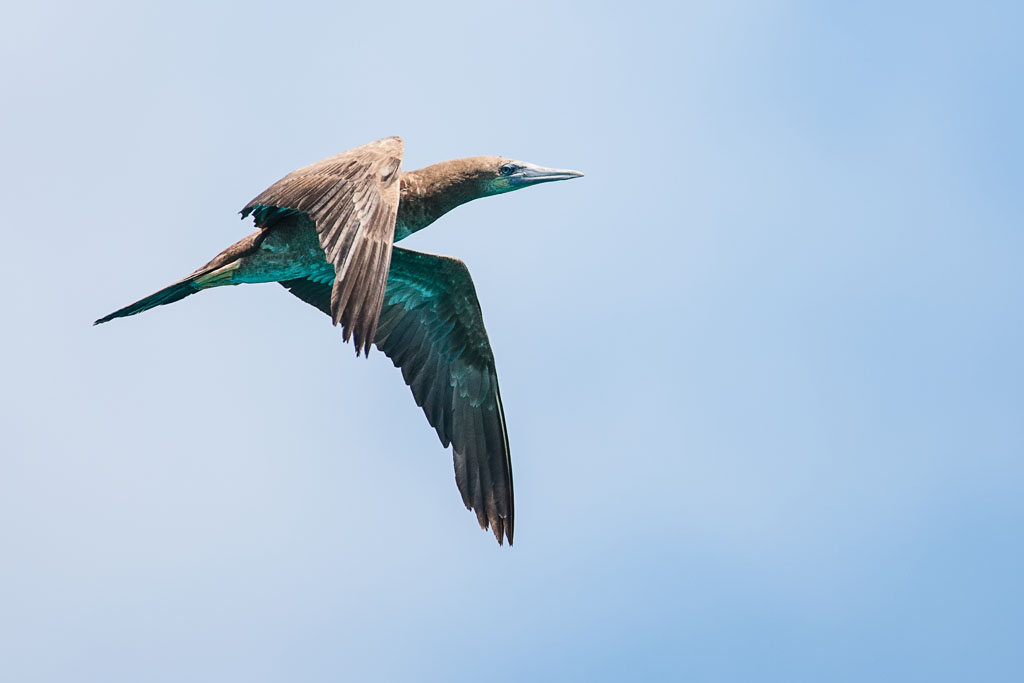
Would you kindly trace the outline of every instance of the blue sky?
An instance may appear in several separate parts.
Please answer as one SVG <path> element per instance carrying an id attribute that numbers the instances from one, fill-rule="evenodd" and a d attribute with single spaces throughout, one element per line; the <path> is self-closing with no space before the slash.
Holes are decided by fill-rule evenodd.
<path id="1" fill-rule="evenodd" d="M 657 680 L 720 681 L 1012 681 L 1024 675 L 1021 530 L 1024 519 L 1024 339 L 1021 188 L 1024 184 L 1023 14 L 1015 3 L 614 3 L 166 4 L 41 2 L 9 8 L 0 62 L 4 261 L 0 480 L 0 679 L 16 681 Z M 324 317 L 275 286 L 227 288 L 96 329 L 91 321 L 186 274 L 250 230 L 234 212 L 289 169 L 393 133 L 404 137 L 408 170 L 453 157 L 491 154 L 586 171 L 586 178 L 464 205 L 407 244 L 464 259 L 473 273 L 498 364 L 513 454 L 517 499 L 516 547 L 500 549 L 461 506 L 446 453 L 384 356 L 357 361 Z"/>

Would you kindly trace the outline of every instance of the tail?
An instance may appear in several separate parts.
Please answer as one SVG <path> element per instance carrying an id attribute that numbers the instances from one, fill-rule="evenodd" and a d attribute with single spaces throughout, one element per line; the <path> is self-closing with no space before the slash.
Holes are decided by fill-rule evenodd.
<path id="1" fill-rule="evenodd" d="M 232 278 L 233 272 L 239 268 L 240 263 L 237 259 L 219 267 L 219 258 L 185 278 L 162 289 L 138 301 L 96 320 L 93 324 L 97 325 L 121 317 L 131 316 L 159 306 L 176 302 L 201 290 L 219 286 L 234 284 Z"/>
<path id="2" fill-rule="evenodd" d="M 264 231 L 258 231 L 238 242 L 222 252 L 206 265 L 184 278 L 138 301 L 96 320 L 94 326 L 118 318 L 134 315 L 158 306 L 173 303 L 204 289 L 231 284 L 234 272 L 240 266 L 242 258 L 256 250 L 264 237 Z"/>
<path id="3" fill-rule="evenodd" d="M 134 315 L 155 307 L 176 302 L 202 289 L 195 281 L 195 276 L 190 276 L 142 299 L 105 316 L 95 321 L 94 325 L 104 323 L 117 318 Z"/>

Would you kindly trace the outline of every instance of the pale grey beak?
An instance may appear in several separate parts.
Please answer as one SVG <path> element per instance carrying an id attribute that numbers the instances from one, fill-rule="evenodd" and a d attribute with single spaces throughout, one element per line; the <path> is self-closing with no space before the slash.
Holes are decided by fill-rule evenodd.
<path id="1" fill-rule="evenodd" d="M 522 164 L 521 168 L 509 176 L 510 183 L 516 187 L 524 187 L 542 183 L 569 179 L 574 178 L 583 177 L 583 173 L 573 170 L 544 168 L 530 164 Z"/>

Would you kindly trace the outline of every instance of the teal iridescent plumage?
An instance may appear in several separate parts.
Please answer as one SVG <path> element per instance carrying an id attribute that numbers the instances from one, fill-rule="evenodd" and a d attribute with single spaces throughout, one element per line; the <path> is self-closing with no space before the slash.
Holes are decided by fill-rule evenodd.
<path id="1" fill-rule="evenodd" d="M 304 213 L 298 210 L 286 207 L 282 207 L 261 205 L 255 205 L 240 212 L 243 219 L 247 217 L 251 214 L 258 225 L 272 226 L 284 218 L 297 216 Z"/>
<path id="2" fill-rule="evenodd" d="M 467 508 L 474 510 L 482 528 L 490 528 L 499 542 L 513 540 L 514 502 L 508 438 L 493 357 L 472 280 L 465 264 L 455 259 L 394 247 L 394 243 L 429 225 L 442 215 L 465 202 L 537 184 L 582 176 L 579 172 L 544 168 L 499 157 L 474 157 L 443 162 L 417 171 L 401 173 L 402 140 L 387 138 L 294 171 L 267 189 L 242 210 L 243 218 L 251 215 L 258 229 L 185 278 L 141 300 L 97 320 L 97 324 L 179 300 L 206 288 L 256 282 L 279 282 L 298 298 L 322 311 L 343 328 L 343 339 L 354 338 L 357 354 L 375 345 L 396 364 L 444 446 L 452 445 L 457 485 Z"/>

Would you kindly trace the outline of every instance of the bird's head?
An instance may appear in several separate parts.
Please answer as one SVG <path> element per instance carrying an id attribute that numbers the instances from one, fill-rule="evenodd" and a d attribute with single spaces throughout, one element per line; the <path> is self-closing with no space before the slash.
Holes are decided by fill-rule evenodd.
<path id="1" fill-rule="evenodd" d="M 499 157 L 481 157 L 481 174 L 486 182 L 486 195 L 499 194 L 544 183 L 581 177 L 583 173 L 573 170 L 544 168 L 530 163 Z"/>

